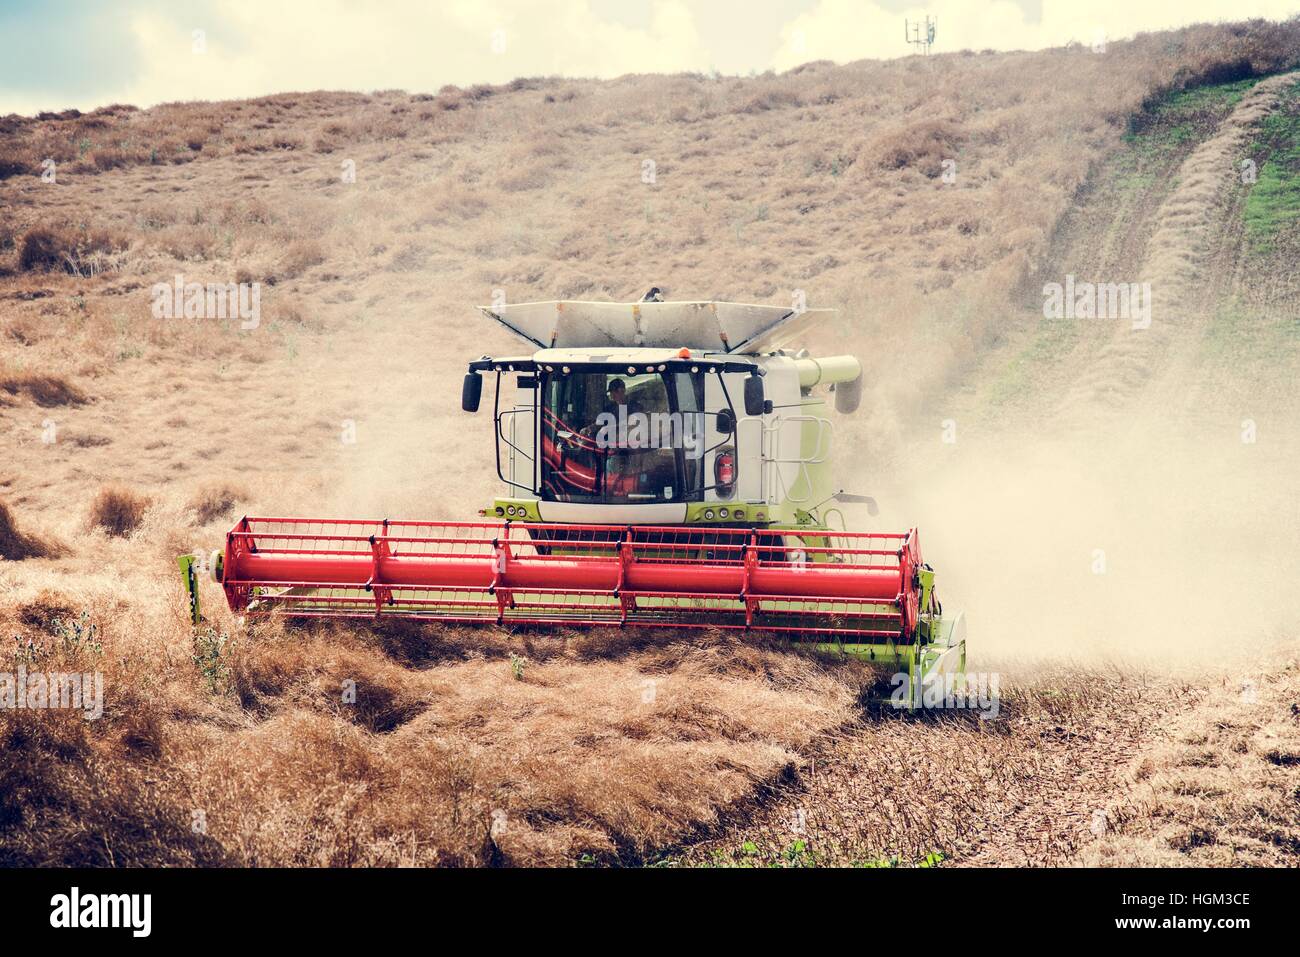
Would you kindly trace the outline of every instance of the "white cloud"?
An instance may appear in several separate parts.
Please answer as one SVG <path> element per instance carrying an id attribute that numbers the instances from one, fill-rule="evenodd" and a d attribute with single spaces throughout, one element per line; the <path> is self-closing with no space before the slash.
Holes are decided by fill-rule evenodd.
<path id="1" fill-rule="evenodd" d="M 1121 0 L 1044 0 L 1041 21 L 1032 23 L 1020 5 L 1004 0 L 976 4 L 965 0 L 925 0 L 903 10 L 888 10 L 869 0 L 821 0 L 815 8 L 785 23 L 775 65 L 781 71 L 811 60 L 828 59 L 840 62 L 869 58 L 894 58 L 913 51 L 904 41 L 904 19 L 924 21 L 926 15 L 937 17 L 938 27 L 934 51 L 1040 49 L 1076 41 L 1090 46 L 1100 33 L 1112 41 L 1140 32 L 1176 28 L 1192 23 L 1262 17 L 1279 21 L 1300 11 L 1298 0 L 1235 0 L 1229 8 L 1220 0 L 1184 0 L 1174 3 Z"/>
<path id="2" fill-rule="evenodd" d="M 74 104 L 83 109 L 116 101 L 146 106 L 165 101 L 246 97 L 291 90 L 403 88 L 414 91 L 435 90 L 446 84 L 501 83 L 520 76 L 551 75 L 611 77 L 632 72 L 671 72 L 706 69 L 710 58 L 700 39 L 690 7 L 684 0 L 655 0 L 647 27 L 639 29 L 597 18 L 584 0 L 455 0 L 434 4 L 417 0 L 395 0 L 380 6 L 337 0 L 297 0 L 288 4 L 263 0 L 230 0 L 220 6 L 220 23 L 181 23 L 172 13 L 144 8 L 131 13 L 131 29 L 139 45 L 135 76 L 122 86 L 97 91 L 95 102 Z M 53 91 L 49 94 L 0 95 L 0 113 L 72 106 Z M 206 52 L 192 53 L 192 30 L 205 30 Z M 495 31 L 504 31 L 504 43 L 494 43 Z"/>
<path id="3" fill-rule="evenodd" d="M 938 16 L 937 52 L 971 49 L 1036 49 L 1076 40 L 1090 45 L 1100 29 L 1110 39 L 1202 20 L 1287 17 L 1300 9 L 1300 0 L 1237 0 L 1228 8 L 1219 0 L 1183 0 L 1177 4 L 1131 0 L 1043 0 L 1041 22 L 1031 22 L 1015 0 L 915 0 L 915 7 L 888 10 L 873 0 L 824 0 L 775 29 L 775 16 L 745 16 L 743 4 L 734 15 L 720 17 L 714 0 L 652 0 L 649 14 L 634 27 L 594 13 L 588 0 L 394 0 L 379 5 L 344 0 L 221 0 L 213 23 L 185 23 L 167 7 L 141 6 L 125 14 L 139 47 L 131 79 L 99 89 L 88 103 L 60 92 L 58 63 L 50 60 L 50 89 L 31 93 L 0 92 L 0 114 L 128 102 L 146 107 L 161 101 L 247 97 L 276 92 L 323 89 L 432 91 L 446 84 L 502 83 L 519 76 L 554 75 L 608 78 L 627 73 L 707 72 L 715 61 L 714 48 L 752 52 L 750 64 L 728 54 L 742 70 L 787 69 L 813 59 L 891 58 L 911 53 L 903 38 L 903 20 Z M 191 53 L 193 29 L 206 30 L 207 52 Z M 699 30 L 701 21 L 711 24 L 713 42 Z M 493 43 L 494 31 L 504 31 L 504 48 Z M 773 57 L 770 52 L 777 33 L 781 43 Z"/>
<path id="4" fill-rule="evenodd" d="M 939 19 L 935 51 L 958 49 L 966 47 L 1010 49 L 1032 44 L 1032 29 L 1026 24 L 1023 10 L 1007 0 L 998 0 L 978 6 L 958 0 L 940 0 L 901 11 L 887 10 L 877 4 L 858 0 L 822 0 L 814 9 L 794 19 L 782 29 L 782 45 L 776 57 L 775 69 L 784 70 L 810 60 L 828 59 L 840 62 L 868 58 L 891 58 L 905 55 L 915 50 L 904 41 L 904 19 L 924 22 L 926 15 Z M 963 38 L 959 46 L 952 46 L 955 37 Z"/>

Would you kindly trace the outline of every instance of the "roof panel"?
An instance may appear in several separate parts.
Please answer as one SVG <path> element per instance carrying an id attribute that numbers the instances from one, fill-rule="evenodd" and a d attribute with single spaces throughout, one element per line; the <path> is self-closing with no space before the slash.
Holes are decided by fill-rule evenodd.
<path id="1" fill-rule="evenodd" d="M 806 318 L 832 314 L 833 310 L 805 310 L 798 314 L 790 307 L 710 301 L 616 303 L 577 301 L 547 301 L 478 308 L 516 334 L 542 348 L 640 347 L 677 349 L 683 346 L 698 349 L 750 352 L 767 343 L 778 327 L 805 328 Z"/>

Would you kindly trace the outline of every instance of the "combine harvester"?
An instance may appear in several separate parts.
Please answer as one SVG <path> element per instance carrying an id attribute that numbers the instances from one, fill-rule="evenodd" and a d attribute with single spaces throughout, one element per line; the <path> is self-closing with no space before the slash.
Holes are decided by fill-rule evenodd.
<path id="1" fill-rule="evenodd" d="M 530 354 L 470 361 L 461 396 L 465 412 L 479 410 L 484 374 L 492 376 L 497 468 L 505 492 L 480 513 L 494 521 L 450 522 L 245 517 L 228 533 L 224 552 L 181 558 L 196 625 L 199 615 L 197 572 L 205 564 L 236 613 L 317 617 L 396 618 L 525 626 L 710 628 L 779 632 L 824 649 L 849 653 L 906 676 L 913 691 L 921 677 L 964 673 L 965 647 L 963 619 L 943 614 L 915 529 L 900 533 L 846 531 L 838 503 L 876 504 L 868 498 L 832 491 L 829 459 L 832 424 L 820 386 L 830 386 L 838 413 L 855 412 L 861 396 L 861 365 L 852 355 L 818 359 L 788 346 L 834 312 L 719 302 L 660 302 L 649 297 L 641 303 L 539 302 L 480 309 L 530 344 Z"/>

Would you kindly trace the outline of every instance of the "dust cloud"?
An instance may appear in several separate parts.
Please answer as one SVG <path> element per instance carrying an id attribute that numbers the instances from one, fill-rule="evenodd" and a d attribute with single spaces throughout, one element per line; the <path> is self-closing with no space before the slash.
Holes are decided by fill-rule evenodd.
<path id="1" fill-rule="evenodd" d="M 1213 664 L 1246 665 L 1269 642 L 1294 636 L 1300 605 L 1294 584 L 1300 574 L 1293 479 L 1300 456 L 1283 431 L 1262 428 L 1254 443 L 1243 442 L 1236 417 L 1188 430 L 1151 415 L 1119 434 L 1054 435 L 1050 424 L 1017 433 L 956 434 L 956 442 L 944 444 L 936 421 L 930 449 L 916 453 L 913 468 L 885 478 L 876 493 L 881 505 L 878 526 L 919 526 L 924 558 L 937 568 L 940 593 L 947 609 L 966 610 L 973 656 L 1086 660 L 1136 660 L 1169 673 Z"/>

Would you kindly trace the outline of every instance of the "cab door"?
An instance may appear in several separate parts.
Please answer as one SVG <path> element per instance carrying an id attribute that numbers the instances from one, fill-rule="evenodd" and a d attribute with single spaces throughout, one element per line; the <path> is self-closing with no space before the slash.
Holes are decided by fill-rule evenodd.
<path id="1" fill-rule="evenodd" d="M 705 502 L 760 504 L 764 502 L 763 447 L 763 416 L 747 417 L 743 406 L 744 382 L 748 373 L 705 374 L 705 448 L 710 450 L 705 457 Z M 729 436 L 717 430 L 717 413 L 722 410 L 733 411 L 736 418 L 736 431 Z M 729 475 L 731 480 L 729 488 L 723 484 Z"/>
<path id="2" fill-rule="evenodd" d="M 509 446 L 508 475 L 513 486 L 512 493 L 518 493 L 523 487 L 537 491 L 536 479 L 537 419 L 536 410 L 539 393 L 537 376 L 530 374 L 518 374 L 517 379 L 514 403 L 510 413 L 508 430 Z"/>

